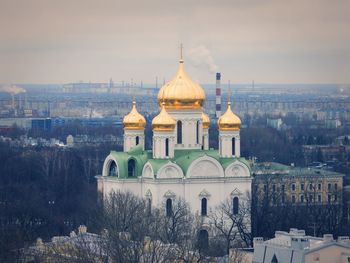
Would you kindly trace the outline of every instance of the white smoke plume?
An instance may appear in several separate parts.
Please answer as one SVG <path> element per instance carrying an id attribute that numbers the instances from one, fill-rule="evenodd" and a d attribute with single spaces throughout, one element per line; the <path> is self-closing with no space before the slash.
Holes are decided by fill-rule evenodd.
<path id="1" fill-rule="evenodd" d="M 210 51 L 207 47 L 203 45 L 199 45 L 199 46 L 189 49 L 188 54 L 189 59 L 192 64 L 196 67 L 201 68 L 203 68 L 209 71 L 210 73 L 214 73 L 218 71 L 218 67 L 215 63 Z"/>
<path id="2" fill-rule="evenodd" d="M 13 94 L 25 93 L 27 91 L 21 87 L 14 85 L 2 85 L 4 86 L 0 86 L 0 92 L 3 92 Z"/>

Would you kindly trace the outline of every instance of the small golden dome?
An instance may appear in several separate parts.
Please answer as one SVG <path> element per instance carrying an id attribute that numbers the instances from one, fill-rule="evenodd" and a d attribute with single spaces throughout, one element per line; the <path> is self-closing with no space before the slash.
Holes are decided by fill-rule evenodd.
<path id="1" fill-rule="evenodd" d="M 132 108 L 129 114 L 126 115 L 123 120 L 124 129 L 131 130 L 141 130 L 145 128 L 146 122 L 145 118 L 138 112 L 136 108 L 136 103 L 134 99 Z"/>
<path id="2" fill-rule="evenodd" d="M 184 69 L 184 62 L 181 58 L 179 68 L 174 78 L 162 86 L 158 94 L 158 102 L 160 106 L 163 101 L 167 109 L 190 109 L 203 107 L 202 106 L 205 99 L 205 93 L 202 87 L 198 84 L 192 81 L 187 74 Z"/>
<path id="3" fill-rule="evenodd" d="M 208 115 L 203 112 L 202 113 L 202 124 L 204 129 L 208 129 L 210 126 L 210 119 Z"/>
<path id="4" fill-rule="evenodd" d="M 163 101 L 161 111 L 152 121 L 152 129 L 155 131 L 171 131 L 175 130 L 176 122 L 167 112 L 165 108 L 165 104 Z"/>
<path id="5" fill-rule="evenodd" d="M 218 126 L 219 130 L 224 131 L 233 131 L 240 130 L 241 122 L 240 118 L 235 114 L 232 112 L 231 108 L 231 104 L 232 103 L 228 102 L 228 106 L 226 112 L 219 118 L 218 122 Z"/>

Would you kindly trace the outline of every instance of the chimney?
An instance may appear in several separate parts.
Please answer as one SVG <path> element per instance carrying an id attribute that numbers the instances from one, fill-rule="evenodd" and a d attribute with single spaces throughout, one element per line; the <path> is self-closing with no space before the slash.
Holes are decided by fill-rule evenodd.
<path id="1" fill-rule="evenodd" d="M 216 73 L 216 116 L 218 119 L 221 115 L 221 84 L 220 86 L 221 78 L 221 73 Z"/>
<path id="2" fill-rule="evenodd" d="M 329 243 L 327 242 L 331 242 L 335 239 L 333 239 L 333 235 L 331 234 L 324 234 L 323 237 L 323 241 Z"/>
<path id="3" fill-rule="evenodd" d="M 83 234 L 87 233 L 87 227 L 83 225 L 80 225 L 78 229 L 78 234 Z"/>
<path id="4" fill-rule="evenodd" d="M 264 240 L 263 241 L 263 237 L 254 237 L 253 240 L 253 246 L 255 249 L 256 245 L 258 245 L 263 244 Z"/>

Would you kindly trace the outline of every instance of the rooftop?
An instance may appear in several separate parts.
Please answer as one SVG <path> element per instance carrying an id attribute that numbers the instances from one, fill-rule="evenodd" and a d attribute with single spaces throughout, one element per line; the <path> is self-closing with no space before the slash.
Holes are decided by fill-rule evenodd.
<path id="1" fill-rule="evenodd" d="M 306 176 L 313 177 L 311 176 L 322 177 L 327 176 L 340 177 L 344 176 L 343 174 L 327 170 L 314 168 L 310 168 L 290 166 L 279 163 L 273 162 L 264 162 L 260 163 L 255 163 L 252 167 L 252 171 L 253 175 L 257 176 L 262 175 L 287 176 L 302 176 L 302 177 Z"/>

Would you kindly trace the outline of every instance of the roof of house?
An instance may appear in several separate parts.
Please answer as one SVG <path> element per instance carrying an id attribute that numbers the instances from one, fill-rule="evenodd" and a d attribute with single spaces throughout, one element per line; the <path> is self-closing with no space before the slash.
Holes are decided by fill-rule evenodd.
<path id="1" fill-rule="evenodd" d="M 154 174 L 157 174 L 160 168 L 167 163 L 171 162 L 178 165 L 182 170 L 184 175 L 186 175 L 188 169 L 191 164 L 197 159 L 204 156 L 209 156 L 215 159 L 222 165 L 223 169 L 225 169 L 232 163 L 237 160 L 241 162 L 248 167 L 250 171 L 250 166 L 248 161 L 244 157 L 236 158 L 221 158 L 217 150 L 210 149 L 210 150 L 193 149 L 189 150 L 180 150 L 176 149 L 174 152 L 174 157 L 167 159 L 153 159 L 152 151 L 146 150 L 142 150 L 141 144 L 137 146 L 133 148 L 128 152 L 123 152 L 111 151 L 111 155 L 115 158 L 118 163 L 119 171 L 119 177 L 124 178 L 128 177 L 128 161 L 131 159 L 135 160 L 135 173 L 137 177 L 141 176 L 144 165 L 148 162 L 151 164 Z"/>
<path id="2" fill-rule="evenodd" d="M 306 176 L 311 177 L 315 176 L 316 177 L 325 177 L 323 176 L 332 177 L 340 177 L 344 176 L 343 174 L 323 169 L 310 168 L 289 166 L 280 163 L 272 162 L 264 162 L 262 163 L 257 163 L 252 166 L 252 171 L 255 176 L 262 176 L 266 175 L 273 176 L 297 176 L 304 177 Z"/>

